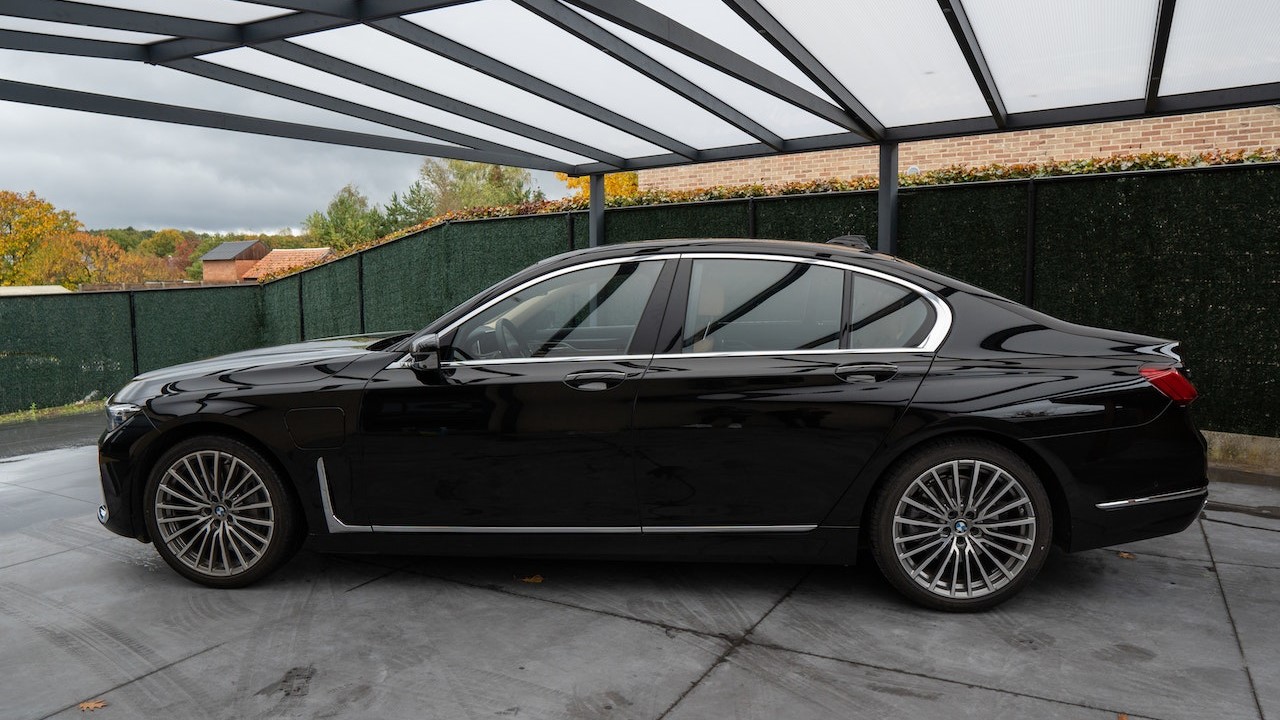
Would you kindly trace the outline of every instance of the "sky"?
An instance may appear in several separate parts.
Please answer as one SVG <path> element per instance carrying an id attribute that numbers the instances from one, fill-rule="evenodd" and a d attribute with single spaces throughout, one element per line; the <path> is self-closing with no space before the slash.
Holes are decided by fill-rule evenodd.
<path id="1" fill-rule="evenodd" d="M 208 232 L 299 230 L 306 215 L 324 207 L 339 189 L 352 182 L 375 203 L 384 204 L 393 192 L 402 192 L 414 179 L 423 158 L 410 155 L 0 102 L 0 189 L 24 193 L 31 190 L 60 209 L 71 210 L 90 229 L 132 226 L 139 229 L 177 228 Z M 129 62 L 57 56 L 0 50 L 0 78 L 154 101 L 409 138 L 407 133 L 158 67 Z M 551 199 L 567 194 L 567 188 L 549 172 L 533 171 L 534 181 Z"/>

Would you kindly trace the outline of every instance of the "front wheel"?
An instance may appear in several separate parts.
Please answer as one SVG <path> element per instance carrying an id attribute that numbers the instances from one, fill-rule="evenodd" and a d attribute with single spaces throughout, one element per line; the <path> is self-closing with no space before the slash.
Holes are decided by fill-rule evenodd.
<path id="1" fill-rule="evenodd" d="M 301 532 L 293 499 L 272 466 L 255 450 L 238 441 L 216 435 L 183 440 L 164 454 L 152 470 L 144 495 L 144 517 L 154 545 L 167 563 L 185 577 L 206 586 L 222 588 L 241 587 L 252 583 L 281 566 L 298 549 L 295 540 Z"/>
<path id="2" fill-rule="evenodd" d="M 905 456 L 892 470 L 873 507 L 870 531 L 873 554 L 883 574 L 898 590 L 919 604 L 946 611 L 978 611 L 997 605 L 1015 595 L 1033 579 L 1045 561 L 1053 534 L 1051 505 L 1041 482 L 1026 461 L 1003 446 L 980 440 L 949 440 L 930 445 Z"/>

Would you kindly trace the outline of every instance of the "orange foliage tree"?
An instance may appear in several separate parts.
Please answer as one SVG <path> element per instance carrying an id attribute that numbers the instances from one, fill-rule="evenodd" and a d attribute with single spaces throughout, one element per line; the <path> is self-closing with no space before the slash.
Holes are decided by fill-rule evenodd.
<path id="1" fill-rule="evenodd" d="M 181 278 L 182 272 L 171 260 L 140 252 L 127 252 L 108 237 L 87 233 L 72 212 L 58 209 L 32 192 L 22 194 L 10 191 L 0 191 L 0 285 L 59 284 L 74 290 L 79 284 L 139 282 Z M 185 238 L 174 230 L 176 245 L 184 245 Z"/>
<path id="2" fill-rule="evenodd" d="M 30 192 L 24 194 L 0 189 L 0 286 L 30 281 L 17 279 L 24 274 L 22 267 L 45 238 L 59 234 L 76 232 L 83 227 L 70 211 L 59 211 L 50 203 Z"/>
<path id="3" fill-rule="evenodd" d="M 638 190 L 638 174 L 634 171 L 611 173 L 604 175 L 605 192 L 606 196 L 628 196 L 636 194 Z M 557 178 L 566 183 L 569 188 L 576 191 L 576 196 L 585 197 L 589 194 L 589 176 L 570 177 L 565 173 L 556 173 Z"/>

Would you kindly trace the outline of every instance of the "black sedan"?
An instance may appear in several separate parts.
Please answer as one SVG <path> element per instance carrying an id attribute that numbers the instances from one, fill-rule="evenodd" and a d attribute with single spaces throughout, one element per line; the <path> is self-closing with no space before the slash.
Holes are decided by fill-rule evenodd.
<path id="1" fill-rule="evenodd" d="M 100 440 L 103 524 L 119 534 L 151 542 L 178 573 L 210 587 L 243 587 L 280 567 L 305 540 L 328 551 L 786 561 L 850 564 L 866 546 L 891 584 L 920 604 L 947 610 L 977 610 L 1005 601 L 1034 579 L 1052 544 L 1076 551 L 1178 532 L 1195 520 L 1207 494 L 1205 445 L 1187 410 L 1195 395 L 1173 341 L 1073 325 L 899 259 L 842 243 L 730 240 L 640 242 L 570 253 L 541 262 L 481 293 L 415 333 L 331 339 L 239 353 L 139 375 L 108 402 L 109 427 Z"/>

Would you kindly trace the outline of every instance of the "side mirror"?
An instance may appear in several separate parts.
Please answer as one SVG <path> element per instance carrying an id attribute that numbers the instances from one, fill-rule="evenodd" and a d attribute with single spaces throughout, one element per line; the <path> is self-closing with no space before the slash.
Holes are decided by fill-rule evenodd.
<path id="1" fill-rule="evenodd" d="M 439 336 L 433 333 L 415 339 L 411 345 L 410 354 L 411 361 L 410 368 L 416 371 L 434 371 L 439 369 Z"/>

